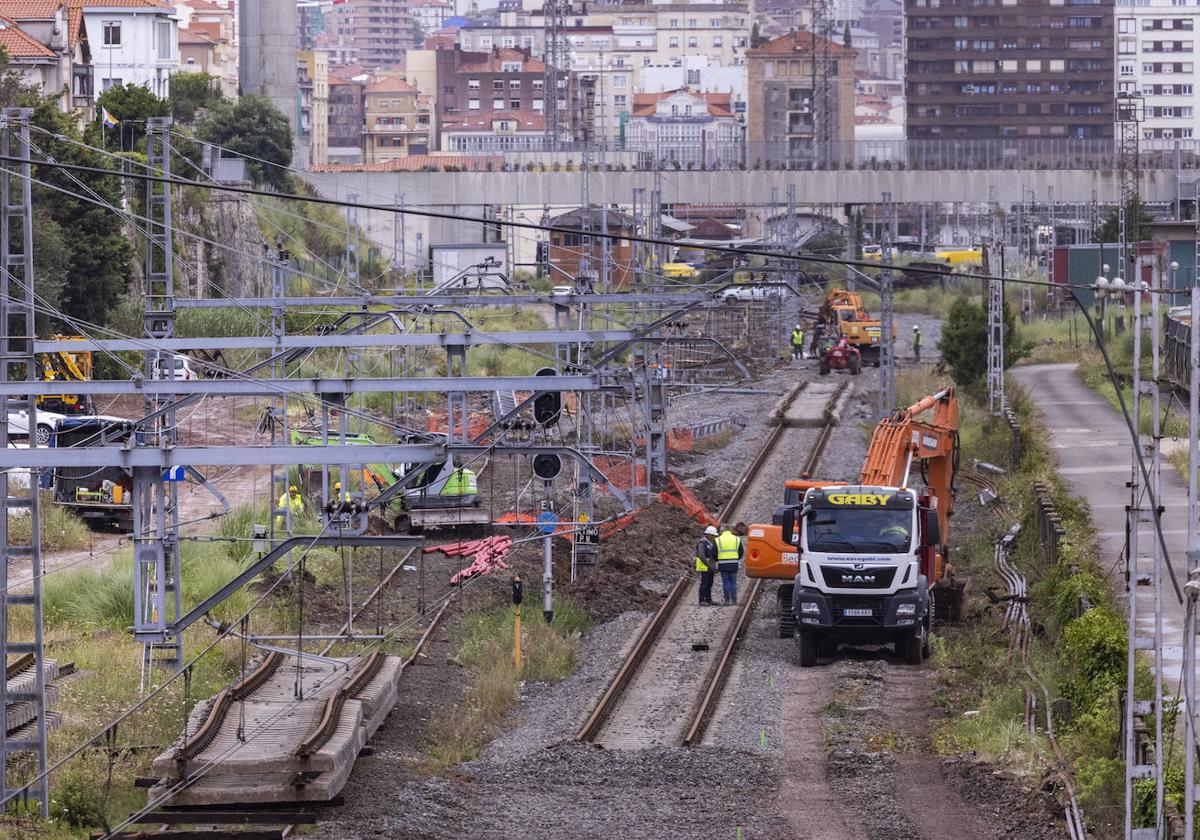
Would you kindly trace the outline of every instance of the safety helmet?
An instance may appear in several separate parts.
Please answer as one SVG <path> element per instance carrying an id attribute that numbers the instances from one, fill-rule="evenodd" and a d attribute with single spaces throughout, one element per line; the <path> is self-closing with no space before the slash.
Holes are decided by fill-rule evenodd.
<path id="1" fill-rule="evenodd" d="M 335 491 L 341 489 L 341 485 L 340 482 L 336 482 L 334 486 Z"/>
<path id="2" fill-rule="evenodd" d="M 801 326 L 798 322 L 795 326 L 795 329 L 801 329 Z"/>
<path id="3" fill-rule="evenodd" d="M 718 535 L 718 529 L 714 526 L 710 525 L 705 529 L 704 533 L 705 535 L 716 536 Z"/>
<path id="4" fill-rule="evenodd" d="M 294 485 L 292 485 L 288 487 L 289 492 L 298 492 L 298 488 Z"/>
<path id="5" fill-rule="evenodd" d="M 918 331 L 919 330 L 919 326 L 913 323 L 912 328 L 914 331 Z"/>

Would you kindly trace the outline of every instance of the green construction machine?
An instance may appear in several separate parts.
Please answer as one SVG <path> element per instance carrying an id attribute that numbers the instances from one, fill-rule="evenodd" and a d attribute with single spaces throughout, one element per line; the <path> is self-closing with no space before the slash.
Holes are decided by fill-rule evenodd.
<path id="1" fill-rule="evenodd" d="M 362 484 L 364 504 L 396 531 L 419 532 L 427 528 L 448 528 L 463 525 L 482 525 L 490 522 L 489 512 L 482 507 L 475 471 L 456 464 L 452 453 L 447 452 L 444 460 L 428 463 L 398 464 L 362 464 Z M 303 491 L 310 500 L 321 499 L 322 484 L 320 467 L 301 464 L 299 474 Z M 325 445 L 326 439 L 310 430 L 291 430 L 292 445 Z M 375 445 L 375 441 L 364 434 L 346 436 L 348 445 Z M 445 442 L 445 435 L 423 435 L 423 442 Z"/>

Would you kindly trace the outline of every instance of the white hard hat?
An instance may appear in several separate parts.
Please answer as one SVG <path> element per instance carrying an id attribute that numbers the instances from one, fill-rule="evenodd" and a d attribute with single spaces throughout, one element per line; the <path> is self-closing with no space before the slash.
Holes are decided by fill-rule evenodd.
<path id="1" fill-rule="evenodd" d="M 913 326 L 912 324 L 912 329 L 915 331 L 919 330 L 919 326 L 915 324 Z"/>
<path id="2" fill-rule="evenodd" d="M 718 529 L 714 526 L 710 525 L 704 531 L 705 535 L 711 535 L 715 536 L 718 535 Z"/>
<path id="3" fill-rule="evenodd" d="M 801 326 L 798 322 L 795 327 L 797 329 L 801 329 Z"/>

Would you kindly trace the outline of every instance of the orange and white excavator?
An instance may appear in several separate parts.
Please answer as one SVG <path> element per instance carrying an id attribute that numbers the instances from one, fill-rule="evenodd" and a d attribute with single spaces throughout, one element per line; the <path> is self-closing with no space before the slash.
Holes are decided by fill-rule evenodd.
<path id="1" fill-rule="evenodd" d="M 879 422 L 873 434 L 857 484 L 800 479 L 786 482 L 784 505 L 777 510 L 770 525 L 750 525 L 746 557 L 747 576 L 788 580 L 779 587 L 780 635 L 797 637 L 802 667 L 813 666 L 819 655 L 833 655 L 839 643 L 895 643 L 897 654 L 913 665 L 928 656 L 935 594 L 961 599 L 961 590 L 951 578 L 946 543 L 958 458 L 958 404 L 953 388 L 946 388 Z"/>

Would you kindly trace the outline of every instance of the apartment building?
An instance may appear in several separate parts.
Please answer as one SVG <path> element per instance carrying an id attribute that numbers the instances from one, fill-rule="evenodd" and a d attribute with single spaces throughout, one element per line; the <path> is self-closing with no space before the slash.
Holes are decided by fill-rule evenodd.
<path id="1" fill-rule="evenodd" d="M 367 164 L 379 163 L 399 157 L 427 154 L 431 148 L 432 122 L 432 110 L 429 98 L 403 79 L 392 76 L 386 76 L 366 86 L 364 92 L 363 162 Z"/>
<path id="2" fill-rule="evenodd" d="M 410 13 L 409 0 L 348 0 L 333 5 L 324 20 L 326 44 L 337 62 L 345 64 L 357 64 L 369 70 L 402 64 L 405 49 L 419 46 L 422 40 L 418 20 Z"/>
<path id="3" fill-rule="evenodd" d="M 11 69 L 19 73 L 25 83 L 36 86 L 44 95 L 57 95 L 60 110 L 67 114 L 77 110 L 84 121 L 93 119 L 93 61 L 90 42 L 81 7 L 63 0 L 0 0 L 0 44 L 8 57 Z"/>
<path id="4" fill-rule="evenodd" d="M 855 78 L 855 51 L 807 32 L 796 32 L 765 42 L 747 52 L 748 86 L 747 160 L 751 163 L 808 165 L 849 151 L 845 144 L 854 139 Z"/>
<path id="5" fill-rule="evenodd" d="M 545 105 L 545 65 L 519 49 L 495 48 L 489 52 L 466 52 L 456 47 L 452 50 L 435 50 L 436 72 L 435 119 L 439 127 L 467 116 L 489 113 L 499 115 L 508 112 L 530 114 L 543 114 Z"/>
<path id="6" fill-rule="evenodd" d="M 95 72 L 101 82 L 92 89 L 96 96 L 109 87 L 131 83 L 144 86 L 160 97 L 168 97 L 170 92 L 170 76 L 179 70 L 178 23 L 174 6 L 161 0 L 121 0 L 120 4 L 99 0 L 85 0 L 82 4 L 84 23 L 91 37 Z"/>
<path id="7" fill-rule="evenodd" d="M 328 80 L 328 128 L 327 137 L 329 161 L 339 163 L 362 163 L 362 149 L 364 124 L 363 93 L 365 84 L 330 73 Z"/>
<path id="8" fill-rule="evenodd" d="M 234 9 L 221 6 L 209 0 L 178 0 L 176 7 L 180 21 L 180 70 L 207 73 L 219 79 L 222 92 L 229 98 L 237 97 L 239 85 L 238 66 L 239 61 Z"/>
<path id="9" fill-rule="evenodd" d="M 1113 137 L 1114 89 L 1114 48 L 1113 5 L 1095 0 L 1004 0 L 1000 3 L 953 5 L 935 0 L 905 0 L 907 136 L 910 140 L 943 139 L 1103 139 Z M 1159 44 L 1155 51 L 1137 59 L 1153 64 L 1190 67 L 1185 58 L 1164 46 L 1188 40 L 1182 32 L 1166 32 L 1149 42 Z"/>
<path id="10" fill-rule="evenodd" d="M 1196 12 L 1180 6 L 1173 0 L 1138 0 L 1147 5 L 1133 5 L 1128 2 L 1118 3 L 1114 11 L 1116 32 L 1117 93 L 1141 95 L 1144 106 L 1141 133 L 1144 141 L 1169 141 L 1199 137 L 1200 101 L 1197 89 L 1200 85 L 1195 56 Z"/>
<path id="11" fill-rule="evenodd" d="M 726 168 L 741 164 L 743 153 L 743 124 L 734 113 L 730 95 L 726 93 L 710 93 L 682 88 L 674 91 L 634 94 L 634 109 L 625 128 L 628 148 L 651 154 L 661 164 L 689 168 Z"/>

